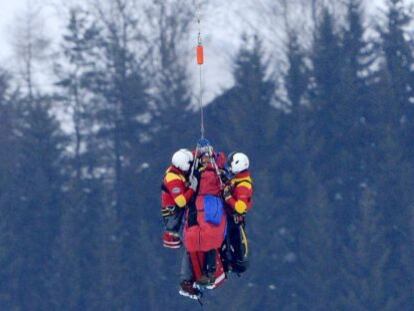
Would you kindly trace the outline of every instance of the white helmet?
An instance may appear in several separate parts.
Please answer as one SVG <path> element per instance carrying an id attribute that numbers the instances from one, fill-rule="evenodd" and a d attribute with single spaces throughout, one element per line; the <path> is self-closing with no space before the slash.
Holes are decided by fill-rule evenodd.
<path id="1" fill-rule="evenodd" d="M 181 149 L 174 153 L 174 154 L 172 158 L 172 165 L 176 167 L 185 172 L 189 170 L 191 166 L 191 162 L 193 161 L 193 154 L 187 149 Z"/>
<path id="2" fill-rule="evenodd" d="M 243 153 L 237 152 L 229 155 L 228 162 L 228 166 L 231 173 L 236 174 L 248 169 L 249 167 L 249 161 L 248 156 Z"/>
<path id="3" fill-rule="evenodd" d="M 194 160 L 193 155 L 193 154 L 190 150 L 183 148 L 178 151 L 181 151 L 187 154 L 190 159 L 190 161 L 193 161 Z"/>

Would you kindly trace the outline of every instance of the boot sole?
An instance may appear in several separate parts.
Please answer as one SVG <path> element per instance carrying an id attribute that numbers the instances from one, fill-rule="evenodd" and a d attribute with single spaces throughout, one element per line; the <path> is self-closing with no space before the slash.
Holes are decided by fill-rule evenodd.
<path id="1" fill-rule="evenodd" d="M 191 299 L 196 300 L 201 298 L 201 295 L 192 295 L 182 290 L 179 290 L 179 294 L 185 297 L 187 297 Z"/>

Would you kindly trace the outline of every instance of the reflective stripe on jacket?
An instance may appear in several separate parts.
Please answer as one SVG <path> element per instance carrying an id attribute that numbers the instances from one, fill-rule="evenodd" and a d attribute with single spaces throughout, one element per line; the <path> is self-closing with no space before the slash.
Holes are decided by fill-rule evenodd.
<path id="1" fill-rule="evenodd" d="M 162 207 L 172 206 L 175 205 L 181 208 L 185 207 L 188 203 L 194 193 L 194 191 L 186 186 L 186 178 L 183 172 L 174 166 L 170 166 L 167 170 L 164 177 L 163 182 L 163 187 L 166 191 L 163 190 L 161 196 L 161 203 Z"/>
<path id="2" fill-rule="evenodd" d="M 226 203 L 234 210 L 243 210 L 247 211 L 251 209 L 252 203 L 252 197 L 253 193 L 252 180 L 249 171 L 245 171 L 238 174 L 230 180 L 231 192 L 231 197 L 227 198 Z"/>

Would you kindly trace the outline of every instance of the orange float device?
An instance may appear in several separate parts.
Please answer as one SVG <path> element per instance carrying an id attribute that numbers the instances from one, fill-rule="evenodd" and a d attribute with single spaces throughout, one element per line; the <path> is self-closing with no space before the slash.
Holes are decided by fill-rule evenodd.
<path id="1" fill-rule="evenodd" d="M 204 56 L 203 47 L 202 45 L 198 45 L 197 48 L 197 61 L 198 65 L 202 65 L 204 62 Z"/>

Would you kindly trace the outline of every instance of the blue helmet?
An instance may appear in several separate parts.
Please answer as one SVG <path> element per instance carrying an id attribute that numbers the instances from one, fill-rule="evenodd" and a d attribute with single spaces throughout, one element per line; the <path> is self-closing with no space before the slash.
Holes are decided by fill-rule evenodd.
<path id="1" fill-rule="evenodd" d="M 205 138 L 201 138 L 197 143 L 197 148 L 199 152 L 200 155 L 204 154 L 208 153 L 206 154 L 212 155 L 213 151 L 213 148 L 209 141 Z"/>

